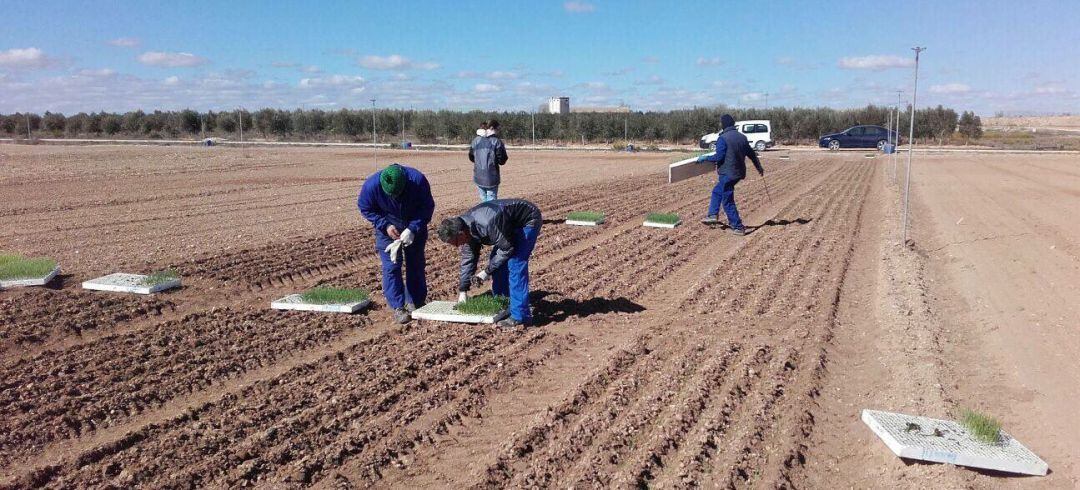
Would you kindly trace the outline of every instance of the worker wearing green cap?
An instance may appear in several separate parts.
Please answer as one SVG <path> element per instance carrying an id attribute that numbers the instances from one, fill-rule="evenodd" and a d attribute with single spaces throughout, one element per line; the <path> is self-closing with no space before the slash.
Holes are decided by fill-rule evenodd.
<path id="1" fill-rule="evenodd" d="M 394 311 L 395 320 L 405 324 L 411 320 L 411 312 L 426 303 L 427 289 L 425 273 L 425 248 L 428 235 L 427 227 L 432 217 L 435 205 L 427 179 L 420 171 L 396 163 L 366 178 L 358 198 L 358 207 L 363 216 L 374 225 L 376 250 L 382 261 L 382 283 L 384 295 L 389 305 Z M 402 264 L 405 269 L 405 281 L 402 276 Z"/>

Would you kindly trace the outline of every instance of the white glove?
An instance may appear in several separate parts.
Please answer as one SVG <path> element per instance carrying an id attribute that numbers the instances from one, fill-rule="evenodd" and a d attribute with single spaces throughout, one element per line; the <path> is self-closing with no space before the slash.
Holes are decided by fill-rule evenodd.
<path id="1" fill-rule="evenodd" d="M 467 293 L 463 291 L 458 293 L 458 298 L 457 303 L 465 303 L 467 300 Z"/>
<path id="2" fill-rule="evenodd" d="M 400 234 L 400 240 L 403 247 L 406 247 L 412 244 L 414 240 L 414 234 L 410 229 L 406 228 Z"/>
<path id="3" fill-rule="evenodd" d="M 399 239 L 394 241 L 386 247 L 384 251 L 388 253 L 392 262 L 392 263 L 396 263 L 398 259 L 398 255 L 403 243 L 401 239 Z"/>

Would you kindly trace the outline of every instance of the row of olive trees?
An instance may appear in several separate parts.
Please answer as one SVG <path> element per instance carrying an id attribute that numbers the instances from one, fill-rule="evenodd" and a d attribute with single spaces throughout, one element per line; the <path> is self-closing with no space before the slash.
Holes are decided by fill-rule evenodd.
<path id="1" fill-rule="evenodd" d="M 815 141 L 820 135 L 838 131 L 857 124 L 886 124 L 892 119 L 890 107 L 871 105 L 856 109 L 802 108 L 736 109 L 721 107 L 655 112 L 550 114 L 519 112 L 376 110 L 373 114 L 371 110 L 285 110 L 266 108 L 256 111 L 197 112 L 192 110 L 114 113 L 80 113 L 68 116 L 58 113 L 0 115 L 0 132 L 15 136 L 26 136 L 28 123 L 30 132 L 55 137 L 99 136 L 153 138 L 206 137 L 214 136 L 235 138 L 242 129 L 247 138 L 318 141 L 371 141 L 373 127 L 380 141 L 410 140 L 419 143 L 463 143 L 470 140 L 481 121 L 495 119 L 500 120 L 503 138 L 516 143 L 532 142 L 557 143 L 597 142 L 692 143 L 703 135 L 718 130 L 720 115 L 730 113 L 737 119 L 768 119 L 772 121 L 774 138 L 783 143 Z M 947 139 L 960 128 L 964 136 L 975 139 L 981 136 L 981 120 L 971 112 L 959 117 L 953 109 L 938 107 L 917 110 L 915 133 L 917 138 Z M 909 108 L 900 113 L 901 134 L 905 135 L 910 112 Z"/>

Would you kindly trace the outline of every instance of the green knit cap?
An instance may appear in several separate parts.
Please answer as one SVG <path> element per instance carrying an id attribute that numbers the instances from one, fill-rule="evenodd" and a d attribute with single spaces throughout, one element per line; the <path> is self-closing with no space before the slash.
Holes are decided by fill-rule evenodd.
<path id="1" fill-rule="evenodd" d="M 380 181 L 381 189 L 388 195 L 396 197 L 401 194 L 405 187 L 407 179 L 404 168 L 398 164 L 392 164 L 380 173 Z"/>

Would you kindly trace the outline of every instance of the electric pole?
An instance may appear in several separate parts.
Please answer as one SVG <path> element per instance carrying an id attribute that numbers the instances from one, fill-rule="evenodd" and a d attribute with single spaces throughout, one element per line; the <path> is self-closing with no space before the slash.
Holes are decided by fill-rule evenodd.
<path id="1" fill-rule="evenodd" d="M 376 124 L 375 108 L 376 98 L 370 99 L 372 106 L 372 119 L 373 145 L 374 159 L 376 170 L 378 170 L 377 153 L 377 147 Z"/>
<path id="2" fill-rule="evenodd" d="M 532 138 L 532 143 L 535 147 L 536 143 L 535 124 L 535 113 L 531 113 Z"/>
<path id="3" fill-rule="evenodd" d="M 242 145 L 243 141 L 243 122 L 242 115 L 243 117 L 242 108 L 238 108 L 237 111 L 239 122 L 239 126 L 240 142 Z"/>
<path id="4" fill-rule="evenodd" d="M 912 162 L 912 156 L 914 144 L 913 134 L 917 96 L 918 70 L 920 53 L 926 49 L 925 47 L 915 47 L 911 49 L 915 52 L 914 82 L 909 131 L 909 141 L 908 158 L 906 171 L 903 214 L 903 223 L 902 244 L 907 245 L 907 234 L 909 209 L 910 178 Z"/>

